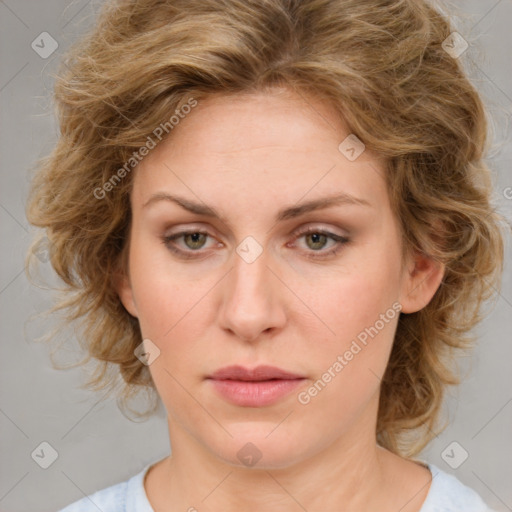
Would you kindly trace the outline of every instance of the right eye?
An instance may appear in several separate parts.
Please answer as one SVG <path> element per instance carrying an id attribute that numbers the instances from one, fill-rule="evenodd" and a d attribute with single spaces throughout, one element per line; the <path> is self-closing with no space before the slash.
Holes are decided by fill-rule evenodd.
<path id="1" fill-rule="evenodd" d="M 162 236 L 162 241 L 167 248 L 179 256 L 187 259 L 196 257 L 195 252 L 199 256 L 203 254 L 203 252 L 199 253 L 199 250 L 203 248 L 207 239 L 210 235 L 206 232 L 198 230 L 189 230 L 169 235 Z M 184 247 L 179 248 L 176 241 L 182 238 L 185 245 Z"/>

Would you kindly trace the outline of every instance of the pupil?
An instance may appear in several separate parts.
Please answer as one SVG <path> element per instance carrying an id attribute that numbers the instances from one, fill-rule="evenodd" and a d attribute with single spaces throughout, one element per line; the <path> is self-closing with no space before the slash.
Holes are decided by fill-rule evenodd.
<path id="1" fill-rule="evenodd" d="M 313 233 L 309 235 L 312 244 L 315 245 L 317 249 L 318 247 L 317 243 L 318 244 L 322 245 L 323 238 L 325 238 L 325 235 L 318 233 Z"/>
<path id="2" fill-rule="evenodd" d="M 200 236 L 201 237 L 204 235 L 201 233 L 192 233 L 187 235 L 189 241 L 191 246 L 194 248 L 197 248 L 199 244 L 200 240 Z"/>

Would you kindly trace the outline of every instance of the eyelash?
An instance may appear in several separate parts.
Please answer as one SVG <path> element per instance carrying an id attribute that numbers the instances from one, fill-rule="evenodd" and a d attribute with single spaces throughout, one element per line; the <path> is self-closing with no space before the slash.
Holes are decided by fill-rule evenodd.
<path id="1" fill-rule="evenodd" d="M 328 231 L 312 227 L 310 227 L 296 233 L 295 240 L 309 234 L 316 234 L 323 235 L 337 242 L 334 248 L 324 252 L 316 251 L 306 257 L 317 260 L 336 255 L 341 249 L 345 245 L 350 242 L 349 237 L 337 235 Z M 183 251 L 172 244 L 175 240 L 184 236 L 194 234 L 201 234 L 209 236 L 209 233 L 201 230 L 190 230 L 188 231 L 182 231 L 175 234 L 162 237 L 162 242 L 169 250 L 185 259 L 191 259 L 199 257 L 194 253 L 199 253 L 199 251 Z M 312 255 L 316 252 L 321 254 L 317 255 Z"/>

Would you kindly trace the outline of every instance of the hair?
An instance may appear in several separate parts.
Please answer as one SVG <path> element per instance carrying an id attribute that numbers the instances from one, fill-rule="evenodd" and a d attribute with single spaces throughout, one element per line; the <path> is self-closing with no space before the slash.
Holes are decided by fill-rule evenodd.
<path id="1" fill-rule="evenodd" d="M 163 122 L 194 98 L 197 102 L 215 94 L 236 94 L 266 91 L 284 86 L 304 96 L 313 96 L 327 102 L 365 146 L 383 157 L 386 167 L 385 177 L 394 216 L 400 221 L 404 251 L 418 251 L 445 265 L 444 278 L 429 304 L 416 313 L 400 315 L 388 366 L 382 381 L 377 422 L 377 442 L 402 457 L 415 455 L 430 441 L 439 422 L 445 388 L 460 381 L 454 362 L 455 351 L 471 347 L 475 339 L 469 331 L 483 319 L 482 305 L 501 284 L 504 247 L 501 218 L 492 205 L 492 175 L 483 160 L 487 148 L 487 121 L 483 102 L 465 74 L 460 60 L 449 55 L 442 45 L 453 30 L 445 16 L 422 0 L 123 0 L 105 2 L 92 29 L 71 47 L 63 60 L 54 87 L 60 133 L 53 152 L 39 164 L 33 179 L 27 209 L 29 223 L 45 229 L 51 265 L 63 282 L 60 298 L 51 311 L 65 311 L 65 322 L 79 324 L 78 338 L 86 356 L 78 364 L 94 361 L 95 371 L 84 386 L 98 390 L 109 388 L 122 376 L 118 400 L 123 413 L 129 399 L 143 389 L 157 395 L 149 370 L 133 353 L 142 340 L 139 322 L 125 310 L 115 290 L 115 276 L 125 269 L 131 216 L 129 199 L 133 172 L 119 172 Z M 30 266 L 34 259 L 36 241 L 26 257 Z"/>

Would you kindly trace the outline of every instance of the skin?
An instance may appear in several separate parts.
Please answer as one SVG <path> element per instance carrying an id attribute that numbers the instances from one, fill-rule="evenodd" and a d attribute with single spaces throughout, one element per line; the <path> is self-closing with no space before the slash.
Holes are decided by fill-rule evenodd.
<path id="1" fill-rule="evenodd" d="M 132 217 L 128 268 L 119 281 L 118 293 L 126 309 L 139 320 L 142 334 L 158 347 L 161 355 L 148 367 L 167 412 L 172 455 L 152 466 L 145 480 L 146 495 L 155 511 L 178 510 L 219 511 L 259 511 L 340 510 L 341 503 L 345 512 L 368 510 L 418 512 L 429 490 L 431 475 L 426 467 L 399 457 L 376 445 L 375 433 L 380 381 L 386 368 L 398 319 L 398 314 L 305 406 L 296 397 L 319 379 L 350 346 L 353 340 L 398 301 L 405 315 L 427 306 L 441 281 L 444 268 L 422 255 L 412 254 L 402 262 L 399 224 L 392 213 L 385 184 L 383 163 L 367 150 L 352 163 L 337 148 L 350 132 L 327 104 L 313 97 L 305 98 L 283 88 L 249 95 L 212 96 L 203 101 L 136 167 L 131 198 Z M 270 407 L 245 407 L 230 404 L 217 394 L 206 377 L 216 370 L 233 363 L 251 367 L 266 363 L 306 376 L 305 385 Z M 364 199 L 371 205 L 343 204 L 278 222 L 274 219 L 279 209 L 342 192 Z M 148 200 L 156 193 L 174 194 L 219 210 L 222 220 L 190 212 L 169 200 Z M 249 265 L 235 250 L 247 236 L 252 236 L 264 251 Z M 256 446 L 262 457 L 252 468 L 241 463 L 236 453 L 249 442 Z M 298 233 L 307 226 L 350 238 L 348 243 L 337 245 L 335 240 Z M 162 239 L 183 229 L 207 232 L 207 237 L 181 237 L 166 245 Z M 168 249 L 172 245 L 195 257 L 187 260 Z M 326 254 L 337 246 L 337 254 Z"/>

